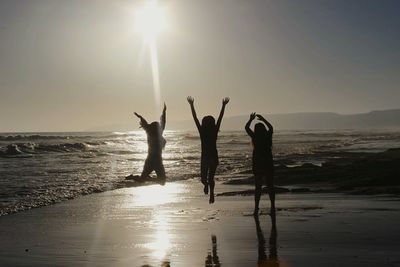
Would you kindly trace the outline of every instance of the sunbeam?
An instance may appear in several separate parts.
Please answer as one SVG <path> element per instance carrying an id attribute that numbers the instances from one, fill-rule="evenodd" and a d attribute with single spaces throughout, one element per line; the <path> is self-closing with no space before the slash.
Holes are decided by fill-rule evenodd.
<path id="1" fill-rule="evenodd" d="M 135 27 L 136 31 L 142 34 L 144 39 L 148 46 L 150 54 L 151 71 L 152 71 L 153 88 L 156 105 L 157 108 L 160 107 L 161 99 L 161 91 L 159 69 L 158 57 L 157 48 L 157 40 L 158 34 L 166 28 L 166 18 L 164 10 L 161 6 L 159 6 L 156 0 L 152 0 L 147 2 L 145 6 L 140 9 L 136 10 L 135 23 Z"/>

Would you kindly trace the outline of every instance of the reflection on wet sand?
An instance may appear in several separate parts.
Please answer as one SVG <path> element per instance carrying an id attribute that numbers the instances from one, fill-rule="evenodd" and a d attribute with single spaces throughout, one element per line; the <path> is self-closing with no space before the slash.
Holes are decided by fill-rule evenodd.
<path id="1" fill-rule="evenodd" d="M 152 206 L 165 205 L 170 203 L 174 203 L 180 201 L 180 196 L 183 192 L 185 188 L 181 185 L 172 183 L 169 183 L 164 186 L 158 185 L 153 185 L 143 186 L 136 189 L 131 201 L 128 203 L 132 207 Z M 158 192 L 155 197 L 154 192 Z"/>
<path id="2" fill-rule="evenodd" d="M 160 266 L 163 267 L 170 267 L 171 266 L 169 261 L 162 261 Z M 150 265 L 144 264 L 146 265 L 142 265 L 141 267 L 153 267 Z"/>
<path id="3" fill-rule="evenodd" d="M 213 235 L 211 236 L 212 244 L 212 252 L 208 252 L 208 255 L 206 256 L 205 263 L 205 267 L 220 267 L 221 265 L 219 261 L 219 258 L 217 254 L 217 240 L 215 235 Z"/>
<path id="4" fill-rule="evenodd" d="M 158 185 L 152 185 L 141 188 L 137 188 L 133 194 L 135 198 L 134 203 L 137 204 L 133 207 L 143 206 L 152 210 L 146 224 L 152 229 L 151 234 L 141 247 L 145 248 L 152 262 L 151 265 L 142 265 L 142 267 L 160 266 L 165 267 L 171 266 L 171 260 L 174 262 L 173 258 L 178 254 L 173 253 L 177 248 L 177 244 L 172 240 L 176 240 L 176 234 L 173 234 L 174 224 L 171 220 L 171 211 L 157 207 L 160 203 L 159 197 L 162 201 L 160 202 L 173 203 L 180 201 L 179 194 L 185 190 L 180 184 L 168 184 L 162 187 Z M 269 239 L 269 243 L 267 244 L 260 222 L 259 216 L 254 216 L 258 243 L 258 255 L 257 266 L 261 266 L 278 267 L 283 265 L 278 261 L 277 250 L 277 234 L 276 217 L 273 211 L 270 216 L 271 220 L 271 227 Z M 213 234 L 211 237 L 211 248 L 208 249 L 204 262 L 204 267 L 220 267 L 222 264 L 218 256 L 217 243 L 217 237 Z M 154 197 L 154 191 L 157 191 L 157 197 Z M 267 256 L 267 245 L 270 253 Z"/>
<path id="5" fill-rule="evenodd" d="M 169 222 L 169 217 L 162 212 L 158 212 L 153 215 L 154 216 L 151 222 L 155 227 L 156 231 L 154 235 L 154 239 L 147 246 L 152 252 L 152 256 L 158 259 L 162 259 L 166 257 L 171 247 L 169 228 L 170 227 Z"/>
<path id="6" fill-rule="evenodd" d="M 279 265 L 278 257 L 277 252 L 277 237 L 276 218 L 275 213 L 272 213 L 270 217 L 271 217 L 271 228 L 269 242 L 269 255 L 267 258 L 266 251 L 266 243 L 264 235 L 260 225 L 259 216 L 254 216 L 254 218 L 256 225 L 258 244 L 258 266 L 267 267 L 278 267 Z"/>

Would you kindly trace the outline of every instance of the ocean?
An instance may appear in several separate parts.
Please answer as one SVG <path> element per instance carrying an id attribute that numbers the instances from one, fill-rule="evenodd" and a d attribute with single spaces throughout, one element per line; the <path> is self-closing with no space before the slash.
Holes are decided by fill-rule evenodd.
<path id="1" fill-rule="evenodd" d="M 24 210 L 51 204 L 88 194 L 119 188 L 125 177 L 130 174 L 140 174 L 147 152 L 146 137 L 144 131 L 133 131 L 131 132 L 115 132 L 45 133 L 0 133 L 0 216 Z M 347 151 L 354 152 L 378 152 L 395 147 L 400 147 L 400 132 L 394 131 L 373 130 L 367 131 L 342 130 L 338 131 L 277 131 L 274 135 L 273 153 L 276 160 L 286 162 L 289 167 L 309 163 L 320 165 L 329 158 L 329 152 Z M 200 141 L 197 132 L 165 131 L 164 136 L 167 142 L 163 155 L 168 181 L 198 178 L 200 165 Z M 251 168 L 251 158 L 252 148 L 250 140 L 244 131 L 236 132 L 221 132 L 218 141 L 220 164 L 217 170 L 216 180 L 231 179 L 240 176 Z M 320 152 L 326 152 L 322 158 Z"/>

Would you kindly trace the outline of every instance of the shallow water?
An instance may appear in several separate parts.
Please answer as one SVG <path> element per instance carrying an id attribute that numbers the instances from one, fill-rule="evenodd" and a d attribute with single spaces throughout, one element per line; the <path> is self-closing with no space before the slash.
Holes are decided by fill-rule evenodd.
<path id="1" fill-rule="evenodd" d="M 146 137 L 143 131 L 121 133 L 114 132 L 98 133 L 40 133 L 0 134 L 0 215 L 50 204 L 82 195 L 114 189 L 129 173 L 140 174 L 147 151 Z M 400 133 L 391 131 L 277 131 L 274 136 L 274 146 L 273 150 L 275 159 L 290 159 L 292 165 L 306 163 L 321 164 L 326 158 L 321 158 L 318 152 L 341 151 L 354 151 L 375 152 L 394 147 L 400 147 Z M 165 131 L 167 144 L 163 154 L 168 180 L 180 180 L 197 177 L 199 172 L 200 142 L 197 132 Z M 244 132 L 221 132 L 218 141 L 220 164 L 217 170 L 217 179 L 228 179 L 250 169 L 252 148 L 249 139 Z"/>
<path id="2" fill-rule="evenodd" d="M 272 227 L 272 217 L 265 215 L 269 208 L 269 198 L 264 194 L 261 200 L 259 222 L 252 216 L 254 201 L 252 196 L 240 196 L 218 197 L 213 205 L 209 205 L 200 183 L 196 179 L 169 183 L 164 186 L 156 185 L 121 189 L 83 197 L 43 208 L 0 217 L 0 228 L 0 258 L 3 266 L 191 266 L 333 266 L 398 266 L 399 261 L 400 235 L 397 230 L 400 216 L 397 198 L 362 196 L 352 196 L 341 194 L 290 194 L 278 195 L 276 200 L 277 212 L 275 234 Z M 217 193 L 248 188 L 252 186 L 234 186 L 217 183 Z"/>

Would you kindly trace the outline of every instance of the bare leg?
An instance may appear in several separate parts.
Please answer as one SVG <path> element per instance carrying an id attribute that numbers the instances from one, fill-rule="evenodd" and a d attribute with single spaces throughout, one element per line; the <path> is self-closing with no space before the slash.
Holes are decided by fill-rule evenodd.
<path id="1" fill-rule="evenodd" d="M 201 181 L 204 186 L 204 194 L 208 194 L 208 186 L 207 177 L 209 168 L 207 164 L 202 161 L 201 164 Z"/>
<path id="2" fill-rule="evenodd" d="M 268 191 L 271 204 L 271 215 L 274 215 L 275 213 L 275 190 L 273 185 L 272 185 L 268 187 L 270 188 L 269 189 Z"/>
<path id="3" fill-rule="evenodd" d="M 210 167 L 209 172 L 208 181 L 210 189 L 210 197 L 209 202 L 210 204 L 214 203 L 215 199 L 214 198 L 214 193 L 215 183 L 214 179 L 215 173 L 217 166 L 217 165 Z"/>
<path id="4" fill-rule="evenodd" d="M 148 178 L 150 173 L 152 172 L 154 168 L 153 167 L 149 159 L 146 159 L 145 162 L 141 175 L 141 178 Z"/>
<path id="5" fill-rule="evenodd" d="M 161 160 L 157 167 L 156 165 L 156 168 L 155 169 L 157 176 L 157 178 L 160 182 L 160 184 L 164 185 L 166 180 L 166 178 L 165 169 L 163 164 Z"/>
<path id="6" fill-rule="evenodd" d="M 258 215 L 259 208 L 259 204 L 261 196 L 262 190 L 262 177 L 260 176 L 255 176 L 255 206 L 254 210 L 253 215 Z"/>

